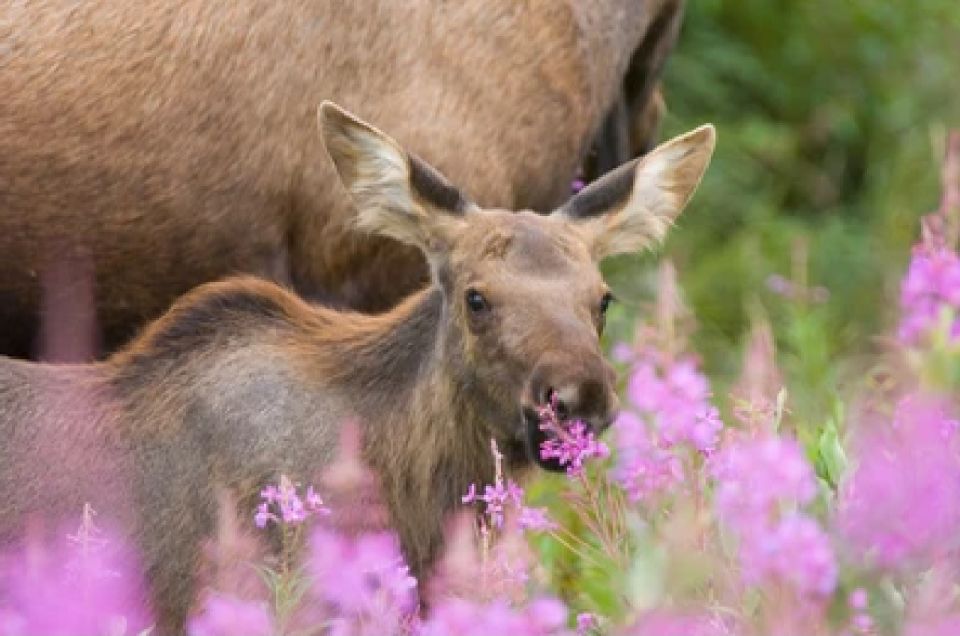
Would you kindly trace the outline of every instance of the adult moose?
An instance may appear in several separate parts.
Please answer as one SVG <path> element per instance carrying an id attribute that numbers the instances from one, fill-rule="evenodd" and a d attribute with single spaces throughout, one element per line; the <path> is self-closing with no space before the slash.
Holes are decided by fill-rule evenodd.
<path id="1" fill-rule="evenodd" d="M 190 292 L 128 345 L 105 361 L 87 365 L 46 365 L 0 357 L 0 540 L 16 537 L 29 517 L 73 514 L 89 501 L 102 516 L 119 515 L 144 557 L 162 634 L 180 631 L 192 597 L 191 582 L 201 540 L 214 529 L 215 491 L 230 488 L 238 501 L 249 501 L 278 471 L 310 482 L 333 455 L 343 420 L 358 418 L 363 436 L 363 455 L 376 474 L 408 562 L 418 576 L 427 573 L 441 543 L 443 515 L 456 506 L 468 483 L 492 481 L 491 437 L 504 450 L 512 471 L 537 462 L 547 469 L 558 467 L 539 458 L 540 432 L 534 410 L 553 396 L 567 416 L 583 419 L 600 432 L 616 413 L 613 371 L 602 357 L 599 338 L 609 297 L 597 264 L 607 255 L 641 249 L 661 239 L 698 184 L 714 148 L 714 128 L 706 126 L 674 140 L 596 182 L 549 215 L 480 208 L 431 167 L 376 129 L 327 104 L 322 119 L 326 143 L 341 179 L 357 203 L 359 227 L 420 249 L 430 264 L 431 284 L 382 315 L 354 314 L 311 305 L 277 285 L 253 277 L 207 284 Z"/>
<path id="2" fill-rule="evenodd" d="M 650 96 L 680 20 L 682 0 L 417 0 L 413 1 L 239 0 L 90 0 L 2 0 L 0 7 L 0 335 L 0 352 L 26 357 L 37 344 L 38 312 L 51 324 L 82 332 L 98 323 L 104 350 L 112 350 L 194 285 L 235 273 L 249 273 L 290 284 L 305 296 L 364 310 L 383 310 L 426 281 L 426 267 L 419 253 L 387 238 L 367 239 L 347 230 L 351 207 L 313 130 L 316 109 L 323 99 L 334 99 L 394 132 L 399 140 L 443 170 L 486 206 L 548 210 L 564 201 L 577 166 L 600 131 L 603 166 L 624 161 L 630 118 L 646 121 L 659 103 Z"/>

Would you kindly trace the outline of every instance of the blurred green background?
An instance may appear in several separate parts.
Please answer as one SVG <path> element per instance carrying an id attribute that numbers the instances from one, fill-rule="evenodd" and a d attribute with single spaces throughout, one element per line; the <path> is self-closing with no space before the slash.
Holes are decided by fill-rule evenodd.
<path id="1" fill-rule="evenodd" d="M 841 358 L 856 366 L 857 357 L 876 348 L 874 337 L 892 326 L 898 284 L 917 233 L 919 216 L 937 207 L 940 193 L 939 168 L 946 127 L 960 127 L 960 0 L 690 0 L 678 45 L 666 67 L 665 94 L 669 112 L 660 136 L 664 139 L 709 120 L 718 127 L 718 148 L 704 182 L 660 254 L 613 262 L 607 272 L 622 303 L 613 338 L 621 337 L 651 291 L 651 265 L 659 255 L 668 255 L 677 265 L 683 287 L 697 317 L 696 347 L 719 391 L 737 374 L 749 307 L 762 307 L 773 322 L 783 365 L 795 381 L 842 382 L 845 371 Z M 826 287 L 830 300 L 807 310 L 798 325 L 796 310 L 766 287 L 769 275 L 791 276 L 791 252 L 799 240 L 809 246 L 809 285 Z"/>

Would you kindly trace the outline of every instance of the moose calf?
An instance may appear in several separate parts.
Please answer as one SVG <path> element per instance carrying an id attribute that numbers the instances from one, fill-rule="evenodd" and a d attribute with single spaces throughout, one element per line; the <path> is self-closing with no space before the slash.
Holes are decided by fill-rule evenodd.
<path id="1" fill-rule="evenodd" d="M 555 394 L 562 411 L 602 431 L 615 415 L 614 373 L 602 356 L 599 338 L 610 297 L 597 265 L 604 256 L 641 249 L 662 238 L 697 186 L 714 148 L 714 129 L 708 125 L 675 139 L 591 185 L 550 215 L 479 208 L 440 174 L 378 130 L 327 102 L 320 115 L 326 145 L 341 179 L 358 206 L 358 228 L 416 246 L 431 264 L 432 284 L 383 315 L 362 315 L 313 306 L 274 284 L 251 277 L 206 284 L 187 294 L 124 349 L 99 364 L 69 366 L 0 359 L 0 541 L 12 541 L 32 518 L 62 519 L 87 503 L 115 518 L 141 552 L 161 633 L 180 633 L 193 597 L 192 581 L 202 541 L 215 528 L 215 491 L 232 490 L 243 514 L 252 513 L 256 492 L 279 472 L 310 482 L 333 457 L 341 424 L 350 418 L 361 422 L 363 456 L 380 479 L 384 499 L 408 562 L 416 575 L 425 575 L 441 544 L 444 514 L 457 506 L 469 483 L 493 480 L 489 441 L 494 437 L 514 472 L 536 463 L 547 469 L 560 468 L 538 457 L 542 436 L 534 408 Z"/>

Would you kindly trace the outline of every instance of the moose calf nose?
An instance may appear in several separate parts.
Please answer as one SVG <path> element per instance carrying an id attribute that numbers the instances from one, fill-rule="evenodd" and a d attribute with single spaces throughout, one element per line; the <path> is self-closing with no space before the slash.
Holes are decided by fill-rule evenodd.
<path id="1" fill-rule="evenodd" d="M 553 402 L 558 416 L 562 419 L 581 419 L 587 422 L 599 433 L 608 426 L 617 407 L 617 399 L 613 392 L 612 369 L 609 374 L 605 364 L 579 369 L 579 374 L 565 368 L 551 363 L 551 365 L 539 365 L 531 380 L 530 393 L 538 406 Z"/>

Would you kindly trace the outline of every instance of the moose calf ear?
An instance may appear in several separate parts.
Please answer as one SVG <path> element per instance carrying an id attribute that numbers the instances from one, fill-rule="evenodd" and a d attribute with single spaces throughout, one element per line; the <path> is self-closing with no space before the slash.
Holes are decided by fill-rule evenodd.
<path id="1" fill-rule="evenodd" d="M 319 121 L 326 148 L 333 161 L 342 182 L 354 201 L 357 211 L 356 223 L 358 228 L 395 239 L 418 247 L 429 255 L 443 246 L 449 236 L 462 221 L 462 216 L 471 206 L 456 188 L 451 185 L 440 173 L 418 158 L 405 152 L 392 138 L 331 102 L 325 100 L 319 108 Z"/>
<path id="2" fill-rule="evenodd" d="M 644 157 L 623 165 L 585 188 L 554 213 L 580 224 L 590 237 L 594 256 L 598 260 L 613 254 L 635 251 L 661 241 L 674 220 L 684 208 L 697 187 L 713 153 L 716 135 L 714 127 L 708 124 L 678 137 L 656 148 Z"/>

